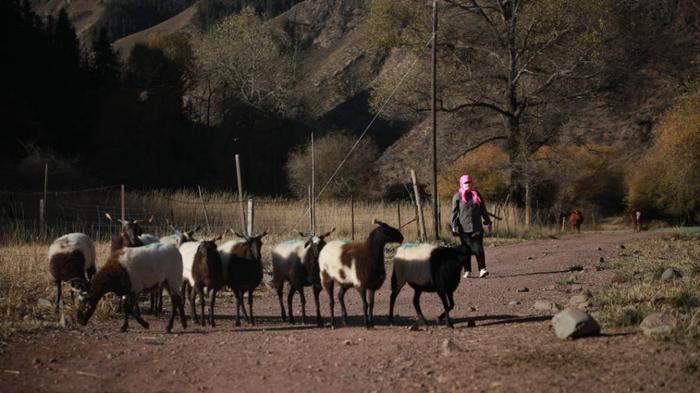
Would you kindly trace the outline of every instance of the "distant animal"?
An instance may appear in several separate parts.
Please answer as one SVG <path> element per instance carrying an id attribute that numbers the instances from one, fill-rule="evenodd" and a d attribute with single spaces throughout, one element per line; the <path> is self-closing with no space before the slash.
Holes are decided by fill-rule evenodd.
<path id="1" fill-rule="evenodd" d="M 171 296 L 172 310 L 170 319 L 166 328 L 167 332 L 171 332 L 176 314 L 179 314 L 183 329 L 187 327 L 181 295 L 182 275 L 182 258 L 177 248 L 173 245 L 155 243 L 146 246 L 136 247 L 126 247 L 111 254 L 106 263 L 97 273 L 88 291 L 81 295 L 81 302 L 77 315 L 78 322 L 85 326 L 93 314 L 101 298 L 107 293 L 112 292 L 125 299 L 124 306 L 124 321 L 120 331 L 128 331 L 128 318 L 131 314 L 144 328 L 148 329 L 149 325 L 140 315 L 137 299 L 139 293 L 164 286 Z"/>
<path id="2" fill-rule="evenodd" d="M 579 233 L 580 233 L 581 224 L 582 224 L 584 220 L 584 216 L 580 210 L 574 210 L 576 211 L 572 211 L 569 215 L 569 222 L 571 226 L 572 230 L 574 230 Z"/>
<path id="3" fill-rule="evenodd" d="M 240 326 L 240 312 L 242 307 L 244 316 L 252 326 L 255 324 L 253 312 L 253 293 L 262 281 L 263 276 L 262 257 L 261 253 L 262 247 L 262 239 L 268 232 L 255 236 L 242 235 L 232 231 L 239 239 L 226 242 L 218 247 L 218 250 L 221 258 L 224 275 L 224 284 L 231 288 L 236 298 L 236 313 L 235 326 Z M 248 301 L 250 316 L 246 313 L 245 305 L 243 303 L 244 292 L 248 294 Z"/>
<path id="4" fill-rule="evenodd" d="M 59 312 L 60 308 L 62 292 L 62 282 L 70 282 L 72 289 L 80 291 L 86 291 L 96 272 L 95 262 L 96 258 L 95 246 L 90 237 L 82 233 L 69 233 L 54 240 L 50 246 L 48 251 L 49 269 L 57 289 L 56 304 L 56 312 Z M 71 290 L 71 299 L 74 299 L 74 292 Z"/>
<path id="5" fill-rule="evenodd" d="M 633 226 L 635 232 L 641 232 L 642 230 L 642 221 L 643 219 L 641 210 L 637 208 L 632 208 L 629 212 L 630 219 Z"/>
<path id="6" fill-rule="evenodd" d="M 335 282 L 339 285 L 338 299 L 341 306 L 343 322 L 347 326 L 347 313 L 344 300 L 345 291 L 352 286 L 360 293 L 363 305 L 364 321 L 366 328 L 374 327 L 373 314 L 375 292 L 381 287 L 386 277 L 386 272 L 384 262 L 384 248 L 387 243 L 403 243 L 403 236 L 399 230 L 375 219 L 373 223 L 377 225 L 369 234 L 365 241 L 352 242 L 341 240 L 330 241 L 321 251 L 319 257 L 319 266 L 322 286 L 328 292 L 331 316 L 331 326 L 335 328 L 333 291 Z"/>
<path id="7" fill-rule="evenodd" d="M 403 244 L 399 247 L 393 260 L 389 316 L 389 323 L 393 324 L 394 305 L 397 297 L 403 286 L 407 283 L 414 288 L 413 304 L 417 314 L 418 323 L 427 324 L 420 307 L 420 297 L 422 292 L 437 292 L 442 302 L 445 311 L 438 319 L 445 319 L 447 326 L 454 328 L 448 313 L 454 308 L 454 292 L 459 285 L 462 269 L 465 265 L 466 257 L 461 246 L 455 247 L 446 247 L 423 243 Z"/>
<path id="8" fill-rule="evenodd" d="M 285 310 L 282 298 L 284 283 L 289 281 L 289 290 L 287 298 L 290 323 L 294 323 L 292 304 L 294 293 L 298 292 L 301 300 L 302 322 L 306 325 L 304 286 L 311 286 L 313 293 L 316 307 L 317 325 L 322 327 L 322 321 L 320 313 L 319 295 L 322 289 L 318 261 L 319 254 L 326 244 L 325 239 L 336 229 L 334 228 L 322 235 L 313 236 L 298 232 L 300 236 L 307 238 L 306 240 L 292 240 L 281 242 L 272 248 L 272 282 L 277 294 L 281 311 L 282 320 L 286 320 Z"/>

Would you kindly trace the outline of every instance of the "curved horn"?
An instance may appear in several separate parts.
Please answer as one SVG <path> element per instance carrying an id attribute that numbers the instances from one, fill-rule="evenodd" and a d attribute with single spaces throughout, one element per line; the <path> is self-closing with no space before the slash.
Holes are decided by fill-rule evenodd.
<path id="1" fill-rule="evenodd" d="M 257 238 L 261 238 L 267 235 L 267 233 L 265 230 L 263 233 L 255 237 Z"/>
<path id="2" fill-rule="evenodd" d="M 110 214 L 105 212 L 104 214 L 107 219 L 112 222 L 114 222 L 115 221 Z"/>
<path id="3" fill-rule="evenodd" d="M 294 232 L 298 233 L 301 237 L 308 237 L 308 235 L 302 232 L 295 229 L 293 229 L 293 233 Z"/>
<path id="4" fill-rule="evenodd" d="M 324 234 L 325 235 L 323 235 L 319 237 L 324 238 L 328 236 L 336 230 L 336 229 L 334 226 L 331 230 Z"/>

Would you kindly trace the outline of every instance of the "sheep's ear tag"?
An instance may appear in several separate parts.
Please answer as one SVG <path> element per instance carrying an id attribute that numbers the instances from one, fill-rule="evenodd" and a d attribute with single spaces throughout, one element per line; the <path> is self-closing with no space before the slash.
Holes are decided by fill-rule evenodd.
<path id="1" fill-rule="evenodd" d="M 88 293 L 85 291 L 81 291 L 80 293 L 79 291 L 78 298 L 80 302 L 85 301 L 86 297 L 87 299 Z"/>

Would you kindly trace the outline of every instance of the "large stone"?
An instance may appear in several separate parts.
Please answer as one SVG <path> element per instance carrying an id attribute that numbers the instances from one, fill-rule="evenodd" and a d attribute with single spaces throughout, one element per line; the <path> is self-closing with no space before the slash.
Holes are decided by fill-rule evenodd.
<path id="1" fill-rule="evenodd" d="M 574 339 L 589 336 L 599 335 L 600 331 L 600 325 L 589 315 L 586 312 L 576 309 L 567 308 L 554 316 L 552 322 L 557 337 L 564 339 Z"/>
<path id="2" fill-rule="evenodd" d="M 651 337 L 668 334 L 672 331 L 676 323 L 675 318 L 671 315 L 664 313 L 653 313 L 648 316 L 641 322 L 640 327 L 644 335 Z"/>
<path id="3" fill-rule="evenodd" d="M 674 269 L 669 268 L 664 271 L 661 276 L 661 280 L 664 281 L 669 281 L 682 278 L 682 274 L 678 271 Z"/>
<path id="4" fill-rule="evenodd" d="M 558 311 L 559 307 L 554 303 L 549 301 L 538 300 L 537 302 L 536 300 L 534 307 L 536 310 L 543 311 Z"/>
<path id="5" fill-rule="evenodd" d="M 40 307 L 48 308 L 53 307 L 53 305 L 51 301 L 47 299 L 43 298 L 41 298 L 37 300 L 37 306 Z"/>

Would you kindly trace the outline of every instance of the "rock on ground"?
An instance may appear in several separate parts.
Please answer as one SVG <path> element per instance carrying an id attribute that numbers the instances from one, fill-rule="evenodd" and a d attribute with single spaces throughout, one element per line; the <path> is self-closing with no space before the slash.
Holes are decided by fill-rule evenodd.
<path id="1" fill-rule="evenodd" d="M 555 303 L 547 301 L 539 300 L 537 302 L 536 300 L 534 307 L 536 310 L 543 311 L 557 311 L 560 309 L 559 308 Z"/>
<path id="2" fill-rule="evenodd" d="M 444 356 L 448 356 L 455 353 L 462 352 L 463 352 L 463 349 L 452 341 L 452 340 L 448 338 L 443 341 L 441 346 L 442 350 L 442 355 Z"/>
<path id="3" fill-rule="evenodd" d="M 644 335 L 650 337 L 667 334 L 671 332 L 676 322 L 674 317 L 665 313 L 652 313 L 641 322 L 640 327 Z"/>
<path id="4" fill-rule="evenodd" d="M 669 268 L 664 271 L 661 276 L 661 280 L 664 281 L 669 281 L 682 278 L 682 274 L 678 271 L 674 269 Z"/>
<path id="5" fill-rule="evenodd" d="M 562 311 L 553 317 L 552 322 L 557 337 L 564 339 L 574 339 L 582 337 L 598 335 L 600 332 L 600 326 L 591 316 L 581 310 L 568 308 Z"/>

